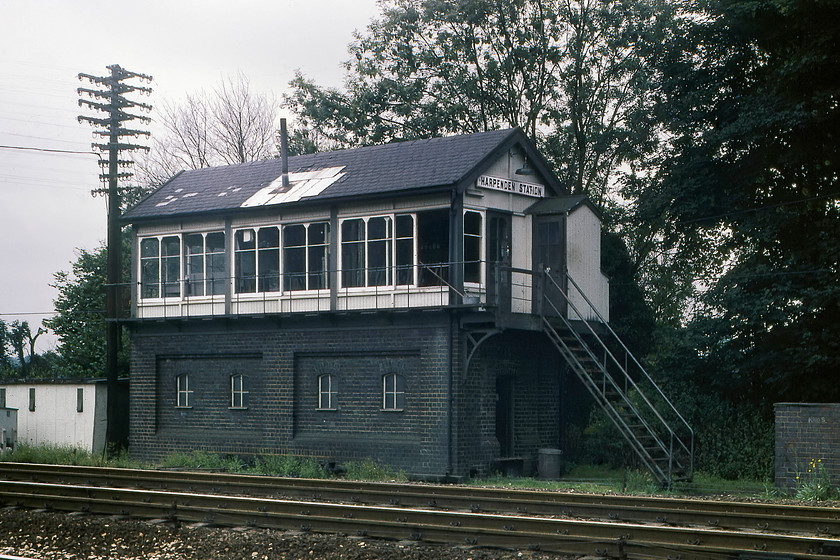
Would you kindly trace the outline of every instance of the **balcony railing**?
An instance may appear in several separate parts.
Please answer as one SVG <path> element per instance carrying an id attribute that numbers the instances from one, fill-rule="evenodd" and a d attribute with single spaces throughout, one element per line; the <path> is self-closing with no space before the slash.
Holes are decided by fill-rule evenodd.
<path id="1" fill-rule="evenodd" d="M 484 285 L 467 283 L 464 290 L 458 290 L 448 282 L 450 270 L 461 263 L 437 263 L 413 267 L 408 277 L 412 283 L 400 285 L 395 281 L 406 279 L 405 271 L 393 267 L 389 269 L 353 269 L 337 270 L 333 278 L 341 279 L 342 283 L 371 283 L 375 285 L 342 286 L 334 288 L 283 290 L 283 279 L 280 275 L 245 278 L 214 278 L 212 282 L 223 282 L 229 285 L 230 294 L 200 295 L 184 295 L 190 292 L 188 280 L 180 279 L 176 282 L 145 285 L 141 282 L 120 285 L 123 312 L 121 318 L 152 319 L 200 318 L 237 315 L 254 316 L 277 314 L 399 310 L 445 307 L 452 305 L 482 306 L 486 304 Z M 163 297 L 140 297 L 145 294 L 160 294 L 168 291 L 171 295 Z M 262 286 L 271 286 L 274 290 L 255 291 Z M 236 291 L 246 286 L 253 291 Z"/>

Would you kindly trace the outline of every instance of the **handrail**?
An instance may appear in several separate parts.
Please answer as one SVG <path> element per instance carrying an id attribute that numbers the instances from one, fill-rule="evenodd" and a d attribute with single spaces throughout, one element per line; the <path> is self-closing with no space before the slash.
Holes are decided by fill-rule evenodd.
<path id="1" fill-rule="evenodd" d="M 629 356 L 646 378 L 665 401 L 671 409 L 690 432 L 693 440 L 694 435 L 694 431 L 672 403 L 635 357 L 635 356 L 626 346 L 621 339 L 592 303 L 571 275 L 567 273 L 566 276 L 593 311 L 600 321 L 608 330 L 613 337 L 621 346 L 625 353 L 625 357 Z M 580 316 L 576 308 L 575 311 Z"/>
<path id="2" fill-rule="evenodd" d="M 689 447 L 664 418 L 629 374 L 626 364 L 622 365 L 598 334 L 586 320 L 581 321 L 605 350 L 605 361 L 607 355 L 624 375 L 625 381 L 630 383 L 670 436 L 669 451 L 635 406 L 618 386 L 612 375 L 605 370 L 606 363 L 602 364 L 583 341 L 574 329 L 570 330 L 602 372 L 630 407 L 659 447 L 669 455 L 668 476 L 669 482 L 673 469 L 673 450 L 674 440 L 689 456 L 689 471 L 693 472 L 693 463 L 694 431 L 683 417 L 615 332 L 575 281 L 567 272 L 566 276 L 613 339 L 619 343 L 625 354 L 625 361 L 628 355 L 644 376 L 656 390 L 690 433 Z M 583 320 L 584 316 L 572 301 L 567 293 L 550 274 L 550 269 L 545 268 L 544 275 L 563 297 L 570 308 Z M 568 327 L 570 327 L 568 320 L 544 291 L 542 295 Z M 625 428 L 630 429 L 611 406 L 610 407 L 622 422 Z M 654 465 L 659 472 L 666 475 L 658 465 Z M 563 346 L 569 351 L 568 347 L 564 342 Z M 640 454 L 647 464 L 644 454 Z M 636 440 L 640 447 L 645 448 Z"/>

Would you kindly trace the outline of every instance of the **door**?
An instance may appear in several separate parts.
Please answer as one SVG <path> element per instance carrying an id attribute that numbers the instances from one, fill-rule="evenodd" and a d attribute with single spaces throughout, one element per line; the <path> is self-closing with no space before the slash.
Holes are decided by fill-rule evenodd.
<path id="1" fill-rule="evenodd" d="M 500 446 L 500 457 L 513 457 L 513 377 L 508 376 L 506 377 L 497 377 L 496 382 L 496 436 Z"/>
<path id="2" fill-rule="evenodd" d="M 532 256 L 534 280 L 535 287 L 542 287 L 533 290 L 533 309 L 538 310 L 542 309 L 543 314 L 553 316 L 564 313 L 566 308 L 565 299 L 558 289 L 566 290 L 565 272 L 566 268 L 565 243 L 565 218 L 563 214 L 535 216 L 533 224 L 533 246 Z M 544 273 L 547 268 L 553 282 L 546 279 Z"/>
<path id="3" fill-rule="evenodd" d="M 496 212 L 487 211 L 487 300 L 488 304 L 495 304 L 500 312 L 509 312 L 511 308 L 511 242 L 512 232 L 510 215 Z"/>

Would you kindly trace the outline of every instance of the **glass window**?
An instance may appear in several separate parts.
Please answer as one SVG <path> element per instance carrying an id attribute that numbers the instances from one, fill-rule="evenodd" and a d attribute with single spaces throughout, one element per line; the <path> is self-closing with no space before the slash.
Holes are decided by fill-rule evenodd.
<path id="1" fill-rule="evenodd" d="M 191 408 L 193 405 L 193 390 L 191 376 L 188 374 L 183 374 L 176 377 L 176 407 L 181 408 Z"/>
<path id="2" fill-rule="evenodd" d="M 260 292 L 275 292 L 280 290 L 279 245 L 279 227 L 265 227 L 258 230 L 258 253 L 257 258 L 258 262 L 259 280 L 258 288 Z"/>
<path id="3" fill-rule="evenodd" d="M 205 293 L 205 268 L 204 255 L 205 251 L 204 242 L 204 235 L 200 233 L 190 234 L 184 236 L 185 254 L 185 296 L 203 296 Z"/>
<path id="4" fill-rule="evenodd" d="M 0 408 L 6 408 L 6 388 L 0 387 Z"/>
<path id="5" fill-rule="evenodd" d="M 245 387 L 245 378 L 242 374 L 231 375 L 231 408 L 235 408 L 240 409 L 247 408 L 247 400 L 248 392 Z"/>
<path id="6" fill-rule="evenodd" d="M 160 264 L 159 259 L 160 255 L 159 242 L 158 238 L 146 238 L 141 241 L 140 246 L 140 283 L 141 281 L 140 293 L 142 298 L 156 298 L 160 297 Z"/>
<path id="7" fill-rule="evenodd" d="M 342 264 L 342 287 L 359 287 L 365 285 L 365 222 L 361 219 L 350 219 L 344 221 L 341 226 Z"/>
<path id="8" fill-rule="evenodd" d="M 239 230 L 235 234 L 234 250 L 235 270 L 235 293 L 251 293 L 256 292 L 256 233 L 254 229 Z"/>
<path id="9" fill-rule="evenodd" d="M 368 219 L 367 228 L 367 286 L 384 286 L 392 284 L 391 276 L 392 272 L 391 265 L 391 231 L 392 223 L 390 217 L 377 217 Z"/>
<path id="10" fill-rule="evenodd" d="M 205 241 L 205 259 L 206 293 L 209 295 L 223 295 L 225 292 L 226 275 L 225 266 L 225 236 L 224 232 L 215 232 L 206 234 Z"/>
<path id="11" fill-rule="evenodd" d="M 180 296 L 180 260 L 181 256 L 179 236 L 170 236 L 161 238 L 161 281 L 164 297 L 176 297 Z"/>
<path id="12" fill-rule="evenodd" d="M 306 229 L 305 225 L 300 224 L 296 225 L 284 226 L 283 230 L 284 288 L 285 291 L 297 291 L 306 289 Z"/>
<path id="13" fill-rule="evenodd" d="M 77 389 L 77 412 L 83 412 L 84 394 L 84 388 L 80 387 L 78 388 Z"/>
<path id="14" fill-rule="evenodd" d="M 390 373 L 383 376 L 383 410 L 403 410 L 405 406 L 405 397 L 403 383 L 403 377 L 395 373 Z"/>
<path id="15" fill-rule="evenodd" d="M 35 411 L 36 399 L 36 390 L 34 387 L 30 387 L 32 388 L 29 388 L 29 411 Z"/>
<path id="16" fill-rule="evenodd" d="M 396 285 L 412 285 L 415 283 L 414 278 L 414 256 L 415 252 L 414 243 L 414 219 L 413 215 L 408 214 L 404 215 L 397 215 L 395 219 L 396 223 L 395 229 L 396 245 Z"/>
<path id="17" fill-rule="evenodd" d="M 479 212 L 471 211 L 465 211 L 464 216 L 464 282 L 481 283 L 482 232 L 482 216 Z"/>
<path id="18" fill-rule="evenodd" d="M 337 394 L 335 390 L 334 379 L 331 374 L 323 374 L 318 377 L 318 381 L 319 401 L 318 408 L 322 410 L 334 410 L 337 406 Z"/>
<path id="19" fill-rule="evenodd" d="M 307 242 L 308 246 L 307 255 L 308 289 L 325 289 L 329 288 L 328 274 L 329 262 L 329 234 L 330 228 L 327 222 L 311 223 L 307 229 L 308 233 Z"/>

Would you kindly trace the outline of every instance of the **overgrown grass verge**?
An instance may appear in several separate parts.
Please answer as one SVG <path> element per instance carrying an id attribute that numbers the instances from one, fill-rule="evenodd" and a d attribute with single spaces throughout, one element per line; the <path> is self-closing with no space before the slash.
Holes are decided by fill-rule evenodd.
<path id="1" fill-rule="evenodd" d="M 139 462 L 131 460 L 126 450 L 121 450 L 106 457 L 101 454 L 94 454 L 82 449 L 70 446 L 47 444 L 35 445 L 20 443 L 11 450 L 0 455 L 0 461 L 27 463 L 106 467 L 142 468 Z"/>

